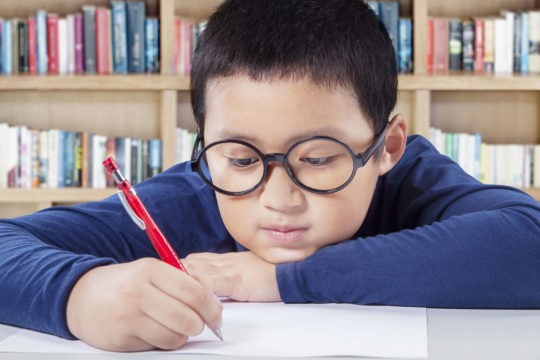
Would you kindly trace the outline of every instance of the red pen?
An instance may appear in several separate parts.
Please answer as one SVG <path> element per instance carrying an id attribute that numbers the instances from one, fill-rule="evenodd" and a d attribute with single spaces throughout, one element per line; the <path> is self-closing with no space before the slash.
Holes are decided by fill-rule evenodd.
<path id="1" fill-rule="evenodd" d="M 119 189 L 117 194 L 122 204 L 130 217 L 141 230 L 145 231 L 157 252 L 162 260 L 185 273 L 188 274 L 180 259 L 147 210 L 128 179 L 125 178 L 113 157 L 109 156 L 103 162 L 107 172 L 112 176 L 115 183 Z M 223 340 L 220 330 L 212 330 L 217 337 Z"/>

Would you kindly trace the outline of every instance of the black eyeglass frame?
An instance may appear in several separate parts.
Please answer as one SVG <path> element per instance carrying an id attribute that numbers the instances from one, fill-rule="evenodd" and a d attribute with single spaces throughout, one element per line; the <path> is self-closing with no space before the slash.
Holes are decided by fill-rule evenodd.
<path id="1" fill-rule="evenodd" d="M 330 194 L 335 193 L 343 189 L 350 184 L 354 177 L 358 168 L 365 166 L 374 153 L 381 144 L 385 138 L 387 127 L 385 127 L 380 133 L 372 144 L 363 153 L 356 153 L 346 144 L 341 141 L 331 137 L 325 136 L 314 136 L 303 139 L 295 143 L 288 149 L 286 153 L 274 153 L 264 154 L 253 145 L 242 140 L 230 139 L 221 140 L 210 144 L 197 151 L 203 142 L 202 136 L 198 134 L 194 144 L 190 163 L 192 171 L 197 172 L 204 182 L 213 189 L 225 195 L 234 196 L 239 196 L 247 194 L 255 190 L 265 181 L 268 171 L 268 164 L 272 162 L 278 162 L 282 164 L 292 182 L 302 189 L 313 193 L 322 194 Z M 349 153 L 353 160 L 353 169 L 349 178 L 341 185 L 335 188 L 326 190 L 315 189 L 305 185 L 298 180 L 290 168 L 287 159 L 289 154 L 298 146 L 308 141 L 319 139 L 326 140 L 335 142 L 344 147 Z M 209 149 L 223 143 L 236 143 L 246 146 L 255 152 L 263 162 L 263 173 L 259 182 L 247 190 L 236 192 L 224 190 L 214 185 L 204 174 L 200 164 L 201 155 Z"/>

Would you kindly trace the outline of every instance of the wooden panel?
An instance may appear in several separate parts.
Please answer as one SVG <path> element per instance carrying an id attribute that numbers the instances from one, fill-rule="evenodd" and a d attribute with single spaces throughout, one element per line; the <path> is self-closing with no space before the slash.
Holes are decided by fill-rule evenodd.
<path id="1" fill-rule="evenodd" d="M 177 117 L 178 121 L 177 122 L 177 126 L 188 130 L 195 133 L 197 127 L 196 126 L 195 120 L 192 109 L 190 100 L 190 96 L 188 91 L 179 91 L 178 94 Z"/>
<path id="2" fill-rule="evenodd" d="M 431 16 L 458 17 L 463 18 L 469 18 L 473 16 L 494 16 L 499 14 L 501 9 L 514 10 L 529 10 L 534 9 L 536 5 L 534 0 L 487 0 L 483 1 L 473 0 L 454 0 L 450 1 L 446 0 L 428 0 L 428 14 Z"/>
<path id="3" fill-rule="evenodd" d="M 425 74 L 427 71 L 427 59 L 426 55 L 427 51 L 427 4 L 428 0 L 415 0 L 414 3 L 413 42 L 414 74 Z"/>
<path id="4" fill-rule="evenodd" d="M 207 0 L 203 1 L 199 0 L 175 0 L 174 13 L 176 16 L 180 16 L 190 18 L 196 20 L 205 20 L 214 12 L 217 7 L 223 0 Z"/>
<path id="5" fill-rule="evenodd" d="M 49 207 L 51 204 L 47 202 L 38 202 L 26 203 L 22 204 L 17 202 L 9 203 L 11 202 L 0 202 L 0 218 L 11 218 L 24 215 L 30 214 L 39 210 Z"/>
<path id="6" fill-rule="evenodd" d="M 163 169 L 170 167 L 176 163 L 176 119 L 177 117 L 176 112 L 177 92 L 173 90 L 162 91 L 160 95 L 161 99 L 160 104 L 160 136 L 162 140 L 163 162 Z"/>
<path id="7" fill-rule="evenodd" d="M 456 132 L 480 132 L 483 136 L 483 141 L 490 143 L 518 143 L 522 144 L 531 143 L 540 143 L 540 129 L 539 122 L 540 104 L 539 93 L 534 91 L 511 91 L 476 92 L 466 91 L 460 92 L 436 91 L 432 92 L 431 125 L 445 131 Z"/>
<path id="8" fill-rule="evenodd" d="M 0 121 L 13 125 L 25 125 L 40 129 L 50 129 L 54 128 L 73 131 L 85 131 L 110 136 L 125 136 L 151 138 L 159 136 L 158 126 L 159 104 L 157 92 L 144 92 L 82 91 L 73 92 L 65 91 L 0 91 Z"/>
<path id="9" fill-rule="evenodd" d="M 35 14 L 35 12 L 42 9 L 48 12 L 53 12 L 61 15 L 65 15 L 81 11 L 83 5 L 92 5 L 108 7 L 110 6 L 110 0 L 22 0 L 2 0 L 0 3 L 0 17 L 8 18 L 15 17 L 19 17 L 23 18 Z M 159 0 L 145 0 L 146 6 L 146 11 L 149 16 L 158 16 L 158 10 Z"/>

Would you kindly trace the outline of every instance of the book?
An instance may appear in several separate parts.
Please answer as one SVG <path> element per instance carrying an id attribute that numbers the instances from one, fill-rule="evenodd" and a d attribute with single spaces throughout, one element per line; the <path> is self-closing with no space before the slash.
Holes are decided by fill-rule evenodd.
<path id="1" fill-rule="evenodd" d="M 19 29 L 19 19 L 11 19 L 11 38 L 12 50 L 11 55 L 12 69 L 12 73 L 15 74 L 19 73 L 19 35 L 18 37 Z"/>
<path id="2" fill-rule="evenodd" d="M 112 34 L 113 66 L 114 73 L 121 74 L 127 73 L 127 39 L 126 16 L 126 4 L 122 1 L 111 1 Z"/>
<path id="3" fill-rule="evenodd" d="M 495 20 L 492 18 L 485 18 L 483 22 L 484 22 L 484 50 L 483 67 L 484 65 L 483 71 L 486 73 L 493 73 L 494 69 L 494 48 L 495 44 L 494 40 L 495 32 L 494 25 L 495 27 Z"/>
<path id="4" fill-rule="evenodd" d="M 434 21 L 434 33 L 433 37 L 434 43 L 434 67 L 435 71 L 440 72 L 444 72 L 448 70 L 449 62 L 449 23 L 448 19 L 435 18 Z"/>
<path id="5" fill-rule="evenodd" d="M 161 160 L 162 156 L 161 152 L 161 141 L 158 139 L 149 139 L 149 152 L 148 169 L 148 173 L 149 177 L 155 176 L 161 172 Z"/>
<path id="6" fill-rule="evenodd" d="M 109 58 L 107 20 L 107 9 L 105 8 L 99 7 L 95 9 L 95 23 L 96 51 L 96 68 L 98 74 L 105 74 L 109 73 Z"/>
<path id="7" fill-rule="evenodd" d="M 40 135 L 39 148 L 39 161 L 40 165 L 39 178 L 40 187 L 44 188 L 48 187 L 48 174 L 49 144 L 49 130 L 40 130 L 39 135 Z"/>
<path id="8" fill-rule="evenodd" d="M 434 29 L 433 25 L 434 21 L 431 17 L 428 20 L 426 37 L 427 41 L 426 47 L 427 59 L 427 64 L 426 64 L 428 72 L 432 72 L 434 68 L 434 47 L 433 43 Z"/>
<path id="9" fill-rule="evenodd" d="M 494 21 L 494 73 L 501 73 L 506 72 L 506 63 L 507 53 L 511 50 L 507 48 L 506 43 L 506 30 L 507 32 L 506 20 L 503 18 L 495 18 Z"/>
<path id="10" fill-rule="evenodd" d="M 536 188 L 540 188 L 540 145 L 535 145 L 534 148 L 534 159 L 533 161 L 534 165 L 532 179 L 533 177 L 533 186 Z"/>
<path id="11" fill-rule="evenodd" d="M 399 6 L 398 2 L 394 1 L 386 2 L 379 2 L 380 10 L 380 18 L 383 23 L 387 29 L 395 51 L 396 57 L 396 62 L 398 62 L 398 26 L 399 10 Z"/>
<path id="12" fill-rule="evenodd" d="M 449 42 L 449 70 L 460 70 L 463 68 L 462 59 L 462 43 L 463 31 L 462 24 L 461 20 L 453 19 L 448 20 Z"/>
<path id="13" fill-rule="evenodd" d="M 515 13 L 507 10 L 503 10 L 499 13 L 504 17 L 505 21 L 505 26 L 506 30 L 504 34 L 504 38 L 505 55 L 503 65 L 504 63 L 504 72 L 510 73 L 513 71 L 514 51 L 514 41 L 515 19 Z"/>
<path id="14" fill-rule="evenodd" d="M 536 73 L 540 73 L 540 11 L 530 11 L 529 14 L 529 72 Z"/>
<path id="15" fill-rule="evenodd" d="M 157 18 L 146 18 L 145 23 L 145 69 L 147 73 L 159 73 L 159 26 Z"/>
<path id="16" fill-rule="evenodd" d="M 12 23 L 8 20 L 3 21 L 2 34 L 2 73 L 8 75 L 13 73 L 12 56 L 12 48 L 11 39 L 12 41 L 11 27 Z"/>
<path id="17" fill-rule="evenodd" d="M 45 10 L 38 10 L 36 16 L 36 31 L 37 53 L 37 73 L 42 74 L 46 74 L 48 71 L 48 57 L 47 34 L 47 26 L 46 21 L 47 15 Z"/>
<path id="18" fill-rule="evenodd" d="M 84 38 L 83 33 L 83 27 L 84 29 L 83 21 L 83 17 L 82 13 L 75 13 L 74 16 L 74 71 L 76 74 L 80 74 L 84 73 L 84 67 L 85 59 L 83 51 Z"/>
<path id="19" fill-rule="evenodd" d="M 47 44 L 48 74 L 59 74 L 59 54 L 58 43 L 59 39 L 58 32 L 58 22 L 59 18 L 57 14 L 47 14 Z"/>
<path id="20" fill-rule="evenodd" d="M 140 1 L 136 2 L 127 2 L 126 5 L 127 45 L 128 53 L 128 71 L 131 73 L 144 73 L 145 68 L 144 57 L 145 52 L 144 49 L 144 35 L 145 3 Z"/>
<path id="21" fill-rule="evenodd" d="M 67 32 L 66 42 L 67 50 L 67 72 L 71 74 L 75 73 L 75 16 L 71 14 L 66 16 Z"/>
<path id="22" fill-rule="evenodd" d="M 9 142 L 5 140 L 9 138 L 8 137 L 9 127 L 7 123 L 0 123 L 0 139 L 5 139 L 0 144 L 0 189 L 7 188 L 8 184 L 7 183 L 7 164 L 8 160 L 7 159 L 9 151 Z"/>
<path id="23" fill-rule="evenodd" d="M 484 72 L 484 20 L 480 18 L 474 18 L 474 72 Z"/>
<path id="24" fill-rule="evenodd" d="M 521 42 L 522 32 L 521 34 L 522 26 L 522 13 L 514 13 L 513 42 L 513 71 L 519 73 L 521 72 L 521 46 L 522 46 Z"/>
<path id="25" fill-rule="evenodd" d="M 83 25 L 83 39 L 84 67 L 85 73 L 90 74 L 96 73 L 96 57 L 95 16 L 95 12 L 96 8 L 92 5 L 86 5 L 82 7 Z"/>
<path id="26" fill-rule="evenodd" d="M 366 1 L 367 5 L 372 9 L 376 16 L 380 18 L 381 14 L 379 2 L 375 1 Z"/>
<path id="27" fill-rule="evenodd" d="M 521 12 L 521 52 L 520 56 L 521 62 L 520 69 L 521 73 L 525 74 L 529 72 L 529 14 L 526 12 Z"/>
<path id="28" fill-rule="evenodd" d="M 28 73 L 29 69 L 28 62 L 28 30 L 26 21 L 22 20 L 18 22 L 18 46 L 19 54 L 18 52 L 19 60 L 19 73 Z"/>
<path id="29" fill-rule="evenodd" d="M 68 71 L 68 41 L 67 22 L 66 18 L 59 18 L 58 21 L 58 74 L 66 74 Z"/>
<path id="30" fill-rule="evenodd" d="M 399 31 L 399 54 L 398 71 L 402 73 L 412 73 L 413 68 L 412 51 L 412 22 L 410 18 L 400 18 L 398 27 Z"/>
<path id="31" fill-rule="evenodd" d="M 463 63 L 462 61 L 464 71 L 474 71 L 475 67 L 475 61 L 474 52 L 475 48 L 474 29 L 474 23 L 468 20 L 463 22 L 462 41 L 462 55 Z"/>
<path id="32" fill-rule="evenodd" d="M 36 18 L 31 16 L 27 20 L 27 27 L 28 45 L 27 49 L 28 53 L 28 72 L 33 75 L 37 73 L 37 45 L 36 22 Z"/>

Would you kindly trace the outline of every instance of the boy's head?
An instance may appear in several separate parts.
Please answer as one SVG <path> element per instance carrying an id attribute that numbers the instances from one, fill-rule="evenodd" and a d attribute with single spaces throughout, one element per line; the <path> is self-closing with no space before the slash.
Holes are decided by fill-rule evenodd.
<path id="1" fill-rule="evenodd" d="M 230 0 L 224 2 L 211 17 L 193 56 L 191 79 L 192 108 L 205 146 L 227 139 L 244 140 L 253 145 L 263 154 L 285 153 L 299 141 L 313 135 L 331 137 L 345 144 L 355 154 L 365 152 L 381 134 L 383 141 L 368 163 L 351 174 L 350 183 L 336 192 L 318 193 L 294 184 L 295 178 L 305 185 L 331 183 L 320 188 L 334 188 L 342 179 L 328 180 L 337 170 L 327 164 L 336 159 L 351 161 L 346 151 L 337 150 L 332 141 L 294 148 L 287 160 L 313 169 L 309 178 L 299 179 L 296 165 L 286 168 L 273 160 L 267 164 L 267 172 L 258 187 L 249 193 L 233 196 L 217 193 L 218 204 L 226 227 L 236 240 L 268 261 L 275 262 L 295 261 L 305 258 L 321 247 L 350 238 L 362 224 L 373 194 L 377 178 L 395 164 L 403 152 L 405 124 L 400 117 L 389 125 L 388 134 L 384 133 L 397 96 L 397 73 L 394 49 L 387 31 L 369 7 L 359 0 Z M 214 154 L 204 159 L 220 158 L 240 174 L 238 184 L 264 168 L 262 157 L 237 145 L 214 147 Z M 213 170 L 213 164 L 208 160 L 213 181 L 225 173 L 224 168 Z M 226 191 L 244 190 L 227 187 Z"/>

